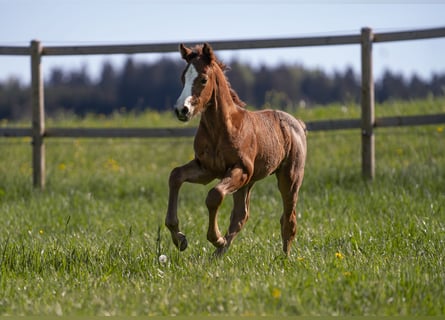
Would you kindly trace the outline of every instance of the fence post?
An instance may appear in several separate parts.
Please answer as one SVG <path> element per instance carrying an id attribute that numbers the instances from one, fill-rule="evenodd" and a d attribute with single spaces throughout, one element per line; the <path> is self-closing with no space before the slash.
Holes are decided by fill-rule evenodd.
<path id="1" fill-rule="evenodd" d="M 371 28 L 362 28 L 361 33 L 361 73 L 362 77 L 361 86 L 361 120 L 362 142 L 362 175 L 365 179 L 372 180 L 375 175 L 375 151 L 374 134 L 373 130 L 375 122 L 374 103 L 374 85 L 372 67 L 372 50 L 373 34 Z"/>
<path id="2" fill-rule="evenodd" d="M 31 89 L 32 111 L 32 133 L 33 181 L 34 188 L 44 189 L 45 185 L 45 155 L 44 134 L 45 130 L 44 99 L 43 81 L 41 71 L 41 58 L 42 48 L 40 42 L 34 39 L 31 43 Z"/>

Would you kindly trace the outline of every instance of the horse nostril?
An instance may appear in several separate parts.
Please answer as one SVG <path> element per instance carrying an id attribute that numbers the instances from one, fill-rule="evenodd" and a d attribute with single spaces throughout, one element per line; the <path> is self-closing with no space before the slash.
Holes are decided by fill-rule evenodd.
<path id="1" fill-rule="evenodd" d="M 187 115 L 189 112 L 189 108 L 185 106 L 184 106 L 181 111 L 182 116 L 183 115 Z"/>

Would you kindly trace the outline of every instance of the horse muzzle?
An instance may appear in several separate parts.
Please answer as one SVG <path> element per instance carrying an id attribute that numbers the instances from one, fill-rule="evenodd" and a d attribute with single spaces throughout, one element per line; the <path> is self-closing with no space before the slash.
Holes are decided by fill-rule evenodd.
<path id="1" fill-rule="evenodd" d="M 184 100 L 180 97 L 176 103 L 175 108 L 175 112 L 178 119 L 185 122 L 190 120 L 192 117 L 194 108 L 192 104 L 192 96 L 188 96 L 188 97 L 184 99 Z"/>
<path id="2" fill-rule="evenodd" d="M 179 120 L 185 122 L 189 121 L 191 119 L 192 115 L 190 108 L 186 106 L 181 107 L 183 108 L 175 108 L 175 112 L 178 119 Z"/>

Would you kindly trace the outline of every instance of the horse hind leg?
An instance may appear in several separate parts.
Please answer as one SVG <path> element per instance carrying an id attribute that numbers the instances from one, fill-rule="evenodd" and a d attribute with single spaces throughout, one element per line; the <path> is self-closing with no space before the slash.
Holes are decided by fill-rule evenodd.
<path id="1" fill-rule="evenodd" d="M 296 212 L 295 208 L 297 203 L 299 190 L 303 177 L 303 173 L 291 169 L 286 171 L 285 168 L 281 168 L 277 173 L 278 186 L 282 197 L 283 207 L 283 212 L 280 219 L 283 250 L 286 255 L 289 255 L 291 246 L 296 234 L 297 228 Z"/>

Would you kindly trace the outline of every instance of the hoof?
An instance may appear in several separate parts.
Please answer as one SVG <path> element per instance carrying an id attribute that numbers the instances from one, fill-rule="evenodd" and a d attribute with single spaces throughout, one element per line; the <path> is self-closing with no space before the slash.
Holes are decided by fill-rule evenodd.
<path id="1" fill-rule="evenodd" d="M 283 252 L 287 258 L 288 257 L 290 256 L 291 245 L 291 242 L 286 242 L 288 241 L 284 242 L 283 243 Z"/>
<path id="2" fill-rule="evenodd" d="M 219 258 L 221 257 L 228 251 L 230 244 L 225 237 L 224 237 L 217 238 L 219 239 L 212 244 L 217 247 L 213 254 L 214 257 Z"/>
<path id="3" fill-rule="evenodd" d="M 180 251 L 184 251 L 187 248 L 188 244 L 186 237 L 183 233 L 179 232 L 178 232 L 177 236 L 178 242 L 177 247 L 178 247 Z"/>
<path id="4" fill-rule="evenodd" d="M 213 256 L 217 258 L 220 258 L 228 251 L 229 247 L 227 244 L 226 246 L 220 247 L 219 247 L 214 251 Z"/>
<path id="5" fill-rule="evenodd" d="M 177 248 L 181 251 L 183 251 L 187 248 L 188 244 L 186 237 L 182 232 L 176 232 L 178 233 L 172 232 L 171 235 L 173 242 Z"/>

